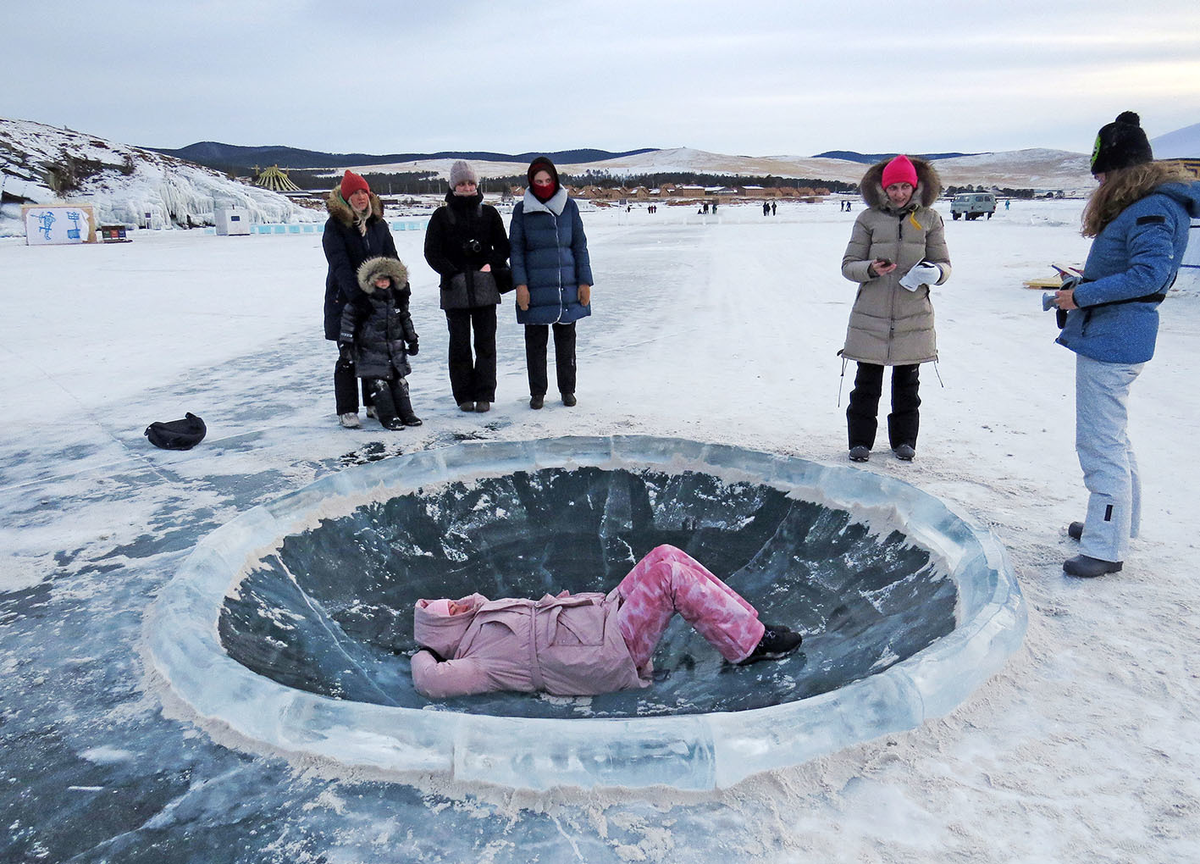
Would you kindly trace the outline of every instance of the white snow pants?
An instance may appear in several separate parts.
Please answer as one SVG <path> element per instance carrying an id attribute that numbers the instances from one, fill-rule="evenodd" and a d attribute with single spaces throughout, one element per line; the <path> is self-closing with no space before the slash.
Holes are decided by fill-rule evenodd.
<path id="1" fill-rule="evenodd" d="M 1127 432 L 1127 403 L 1130 387 L 1145 365 L 1102 362 L 1077 354 L 1076 381 L 1076 448 L 1086 487 L 1090 494 L 1080 547 L 1082 554 L 1105 561 L 1122 562 L 1128 550 L 1130 537 L 1137 537 L 1140 520 L 1140 484 L 1136 460 Z"/>

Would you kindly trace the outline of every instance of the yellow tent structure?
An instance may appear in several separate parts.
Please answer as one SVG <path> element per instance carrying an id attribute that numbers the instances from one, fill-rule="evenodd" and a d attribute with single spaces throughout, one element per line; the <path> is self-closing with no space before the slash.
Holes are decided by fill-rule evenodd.
<path id="1" fill-rule="evenodd" d="M 255 185 L 279 192 L 292 192 L 301 190 L 290 179 L 287 174 L 276 165 L 264 169 L 256 178 Z"/>

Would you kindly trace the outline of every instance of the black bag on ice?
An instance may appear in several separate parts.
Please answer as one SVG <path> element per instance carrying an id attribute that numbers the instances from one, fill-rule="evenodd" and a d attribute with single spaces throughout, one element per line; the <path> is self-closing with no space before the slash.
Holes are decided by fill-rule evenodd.
<path id="1" fill-rule="evenodd" d="M 204 422 L 200 417 L 188 412 L 184 418 L 167 422 L 154 422 L 147 427 L 144 433 L 153 445 L 162 449 L 177 450 L 189 450 L 204 439 L 207 430 Z"/>

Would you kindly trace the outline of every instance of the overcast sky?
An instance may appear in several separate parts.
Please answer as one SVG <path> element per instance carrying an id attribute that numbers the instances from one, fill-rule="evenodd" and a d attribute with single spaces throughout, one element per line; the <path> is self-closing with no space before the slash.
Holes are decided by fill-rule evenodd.
<path id="1" fill-rule="evenodd" d="M 528 151 L 594 147 L 615 151 L 686 146 L 725 154 L 805 156 L 832 149 L 917 152 L 1006 150 L 1041 146 L 1089 153 L 1097 128 L 1127 108 L 1139 112 L 1151 138 L 1200 121 L 1200 0 L 936 1 L 908 4 L 862 0 L 810 3 L 803 0 L 560 0 L 554 3 L 438 0 L 403 2 L 244 0 L 215 2 L 3 0 L 0 116 L 64 126 L 129 144 L 178 147 L 206 139 L 241 145 L 285 145 L 336 152 Z"/>

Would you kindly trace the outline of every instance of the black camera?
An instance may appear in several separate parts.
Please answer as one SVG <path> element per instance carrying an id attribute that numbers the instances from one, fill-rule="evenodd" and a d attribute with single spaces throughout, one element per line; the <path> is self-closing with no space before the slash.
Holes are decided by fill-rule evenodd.
<path id="1" fill-rule="evenodd" d="M 482 244 L 477 239 L 464 240 L 463 243 L 464 252 L 478 254 L 482 249 Z"/>

